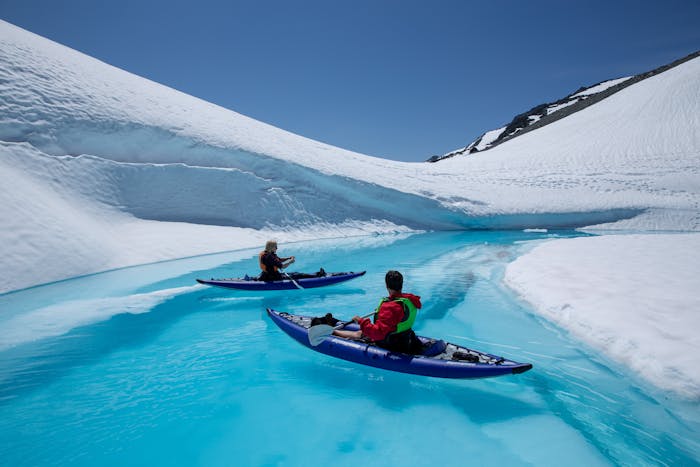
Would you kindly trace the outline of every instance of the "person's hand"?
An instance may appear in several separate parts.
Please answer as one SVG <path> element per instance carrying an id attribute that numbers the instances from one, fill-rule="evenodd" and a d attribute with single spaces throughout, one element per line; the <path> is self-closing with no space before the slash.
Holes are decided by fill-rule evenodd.
<path id="1" fill-rule="evenodd" d="M 290 264 L 295 262 L 295 257 L 293 256 L 291 257 L 290 258 Z"/>
<path id="2" fill-rule="evenodd" d="M 362 319 L 363 318 L 357 315 L 356 315 L 352 318 L 352 322 L 353 320 L 354 322 L 359 324 Z"/>

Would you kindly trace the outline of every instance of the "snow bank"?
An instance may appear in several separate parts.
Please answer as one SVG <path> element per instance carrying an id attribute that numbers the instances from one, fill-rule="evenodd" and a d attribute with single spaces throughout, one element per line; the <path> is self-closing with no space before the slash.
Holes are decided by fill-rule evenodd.
<path id="1" fill-rule="evenodd" d="M 540 313 L 594 348 L 598 349 L 617 361 L 630 367 L 656 386 L 674 391 L 688 398 L 700 400 L 700 369 L 697 364 L 700 353 L 700 295 L 698 291 L 700 272 L 700 234 L 659 234 L 655 235 L 615 235 L 556 240 L 541 244 L 509 265 L 504 280 Z"/>
<path id="2" fill-rule="evenodd" d="M 140 164 L 136 165 L 120 164 L 100 159 L 46 156 L 27 144 L 0 143 L 0 173 L 4 179 L 0 186 L 0 217 L 3 221 L 0 231 L 4 246 L 0 266 L 0 293 L 86 274 L 134 265 L 215 252 L 256 247 L 273 237 L 285 242 L 373 233 L 405 232 L 411 230 L 383 219 L 339 220 L 335 223 L 318 221 L 311 229 L 302 223 L 275 229 L 256 221 L 251 213 L 251 220 L 240 219 L 238 224 L 246 227 L 230 226 L 234 219 L 227 217 L 226 204 L 213 200 L 200 206 L 188 203 L 192 190 L 201 189 L 205 191 L 218 182 L 217 174 L 210 174 L 212 169 L 194 171 L 196 180 L 183 176 L 177 165 L 171 168 Z M 241 202 L 234 191 L 241 188 L 236 170 L 230 177 L 220 177 L 219 183 L 231 185 L 230 203 Z M 188 215 L 220 220 L 221 225 L 209 225 L 181 222 Z M 130 213 L 160 216 L 160 221 L 140 219 Z M 289 200 L 285 211 L 294 214 L 293 200 Z M 264 211 L 265 204 L 256 206 L 256 212 Z"/>
<path id="3" fill-rule="evenodd" d="M 45 307 L 8 319 L 4 315 L 0 316 L 0 323 L 4 332 L 0 335 L 0 351 L 22 343 L 34 341 L 48 337 L 62 335 L 74 328 L 105 320 L 112 316 L 123 313 L 137 314 L 147 312 L 159 304 L 177 295 L 190 292 L 205 286 L 194 286 L 163 290 L 150 293 L 129 295 L 125 297 L 67 301 L 59 304 Z"/>

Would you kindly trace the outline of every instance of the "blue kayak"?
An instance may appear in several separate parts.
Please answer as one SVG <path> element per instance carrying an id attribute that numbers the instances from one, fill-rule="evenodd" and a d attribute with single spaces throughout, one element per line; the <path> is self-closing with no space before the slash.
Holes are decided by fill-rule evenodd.
<path id="1" fill-rule="evenodd" d="M 297 279 L 293 281 L 289 279 L 267 282 L 258 280 L 254 278 L 210 279 L 196 279 L 198 283 L 207 285 L 232 289 L 255 291 L 280 290 L 306 289 L 327 286 L 347 281 L 364 275 L 366 271 L 359 272 L 349 272 L 329 273 L 323 276 Z"/>
<path id="2" fill-rule="evenodd" d="M 522 373 L 531 369 L 532 365 L 528 363 L 521 363 L 440 340 L 418 336 L 424 347 L 423 354 L 413 355 L 390 351 L 368 342 L 347 339 L 331 335 L 315 346 L 311 344 L 309 333 L 312 317 L 288 314 L 267 308 L 267 312 L 274 323 L 290 336 L 303 345 L 321 353 L 349 361 L 382 369 L 419 375 L 446 378 L 483 378 Z M 350 330 L 359 329 L 353 322 L 344 328 Z"/>

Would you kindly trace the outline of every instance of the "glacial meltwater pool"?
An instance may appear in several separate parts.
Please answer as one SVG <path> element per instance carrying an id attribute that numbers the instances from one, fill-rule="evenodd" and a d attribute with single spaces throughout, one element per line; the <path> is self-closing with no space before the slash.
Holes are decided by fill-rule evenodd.
<path id="1" fill-rule="evenodd" d="M 505 265 L 540 240 L 555 236 L 580 235 L 573 232 L 464 232 L 368 237 L 280 245 L 280 255 L 298 257 L 291 270 L 368 271 L 364 277 L 332 287 L 300 291 L 257 293 L 219 289 L 196 285 L 195 278 L 237 277 L 257 271 L 257 250 L 238 251 L 119 270 L 56 283 L 0 296 L 0 464 L 6 466 L 76 465 L 81 466 L 238 466 L 549 465 L 585 466 L 608 465 L 698 465 L 700 432 L 687 415 L 699 406 L 645 384 L 632 372 L 572 339 L 567 333 L 537 316 L 500 283 Z M 385 293 L 383 278 L 387 268 L 404 272 L 405 290 L 422 296 L 424 306 L 415 325 L 416 333 L 435 337 L 535 365 L 525 374 L 478 380 L 446 380 L 389 372 L 334 359 L 302 347 L 277 328 L 264 313 L 267 307 L 294 313 L 320 315 L 330 312 L 343 319 L 371 311 Z"/>

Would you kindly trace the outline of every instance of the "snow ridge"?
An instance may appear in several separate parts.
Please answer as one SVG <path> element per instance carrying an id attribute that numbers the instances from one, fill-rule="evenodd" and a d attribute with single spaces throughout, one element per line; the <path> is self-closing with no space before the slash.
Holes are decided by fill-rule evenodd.
<path id="1" fill-rule="evenodd" d="M 700 50 L 672 63 L 638 75 L 608 80 L 589 87 L 583 87 L 556 102 L 541 104 L 517 116 L 507 125 L 485 133 L 465 147 L 452 151 L 441 156 L 433 156 L 427 162 L 437 162 L 454 156 L 471 154 L 489 149 L 524 133 L 551 123 L 583 109 L 635 83 L 668 70 L 700 55 Z"/>

